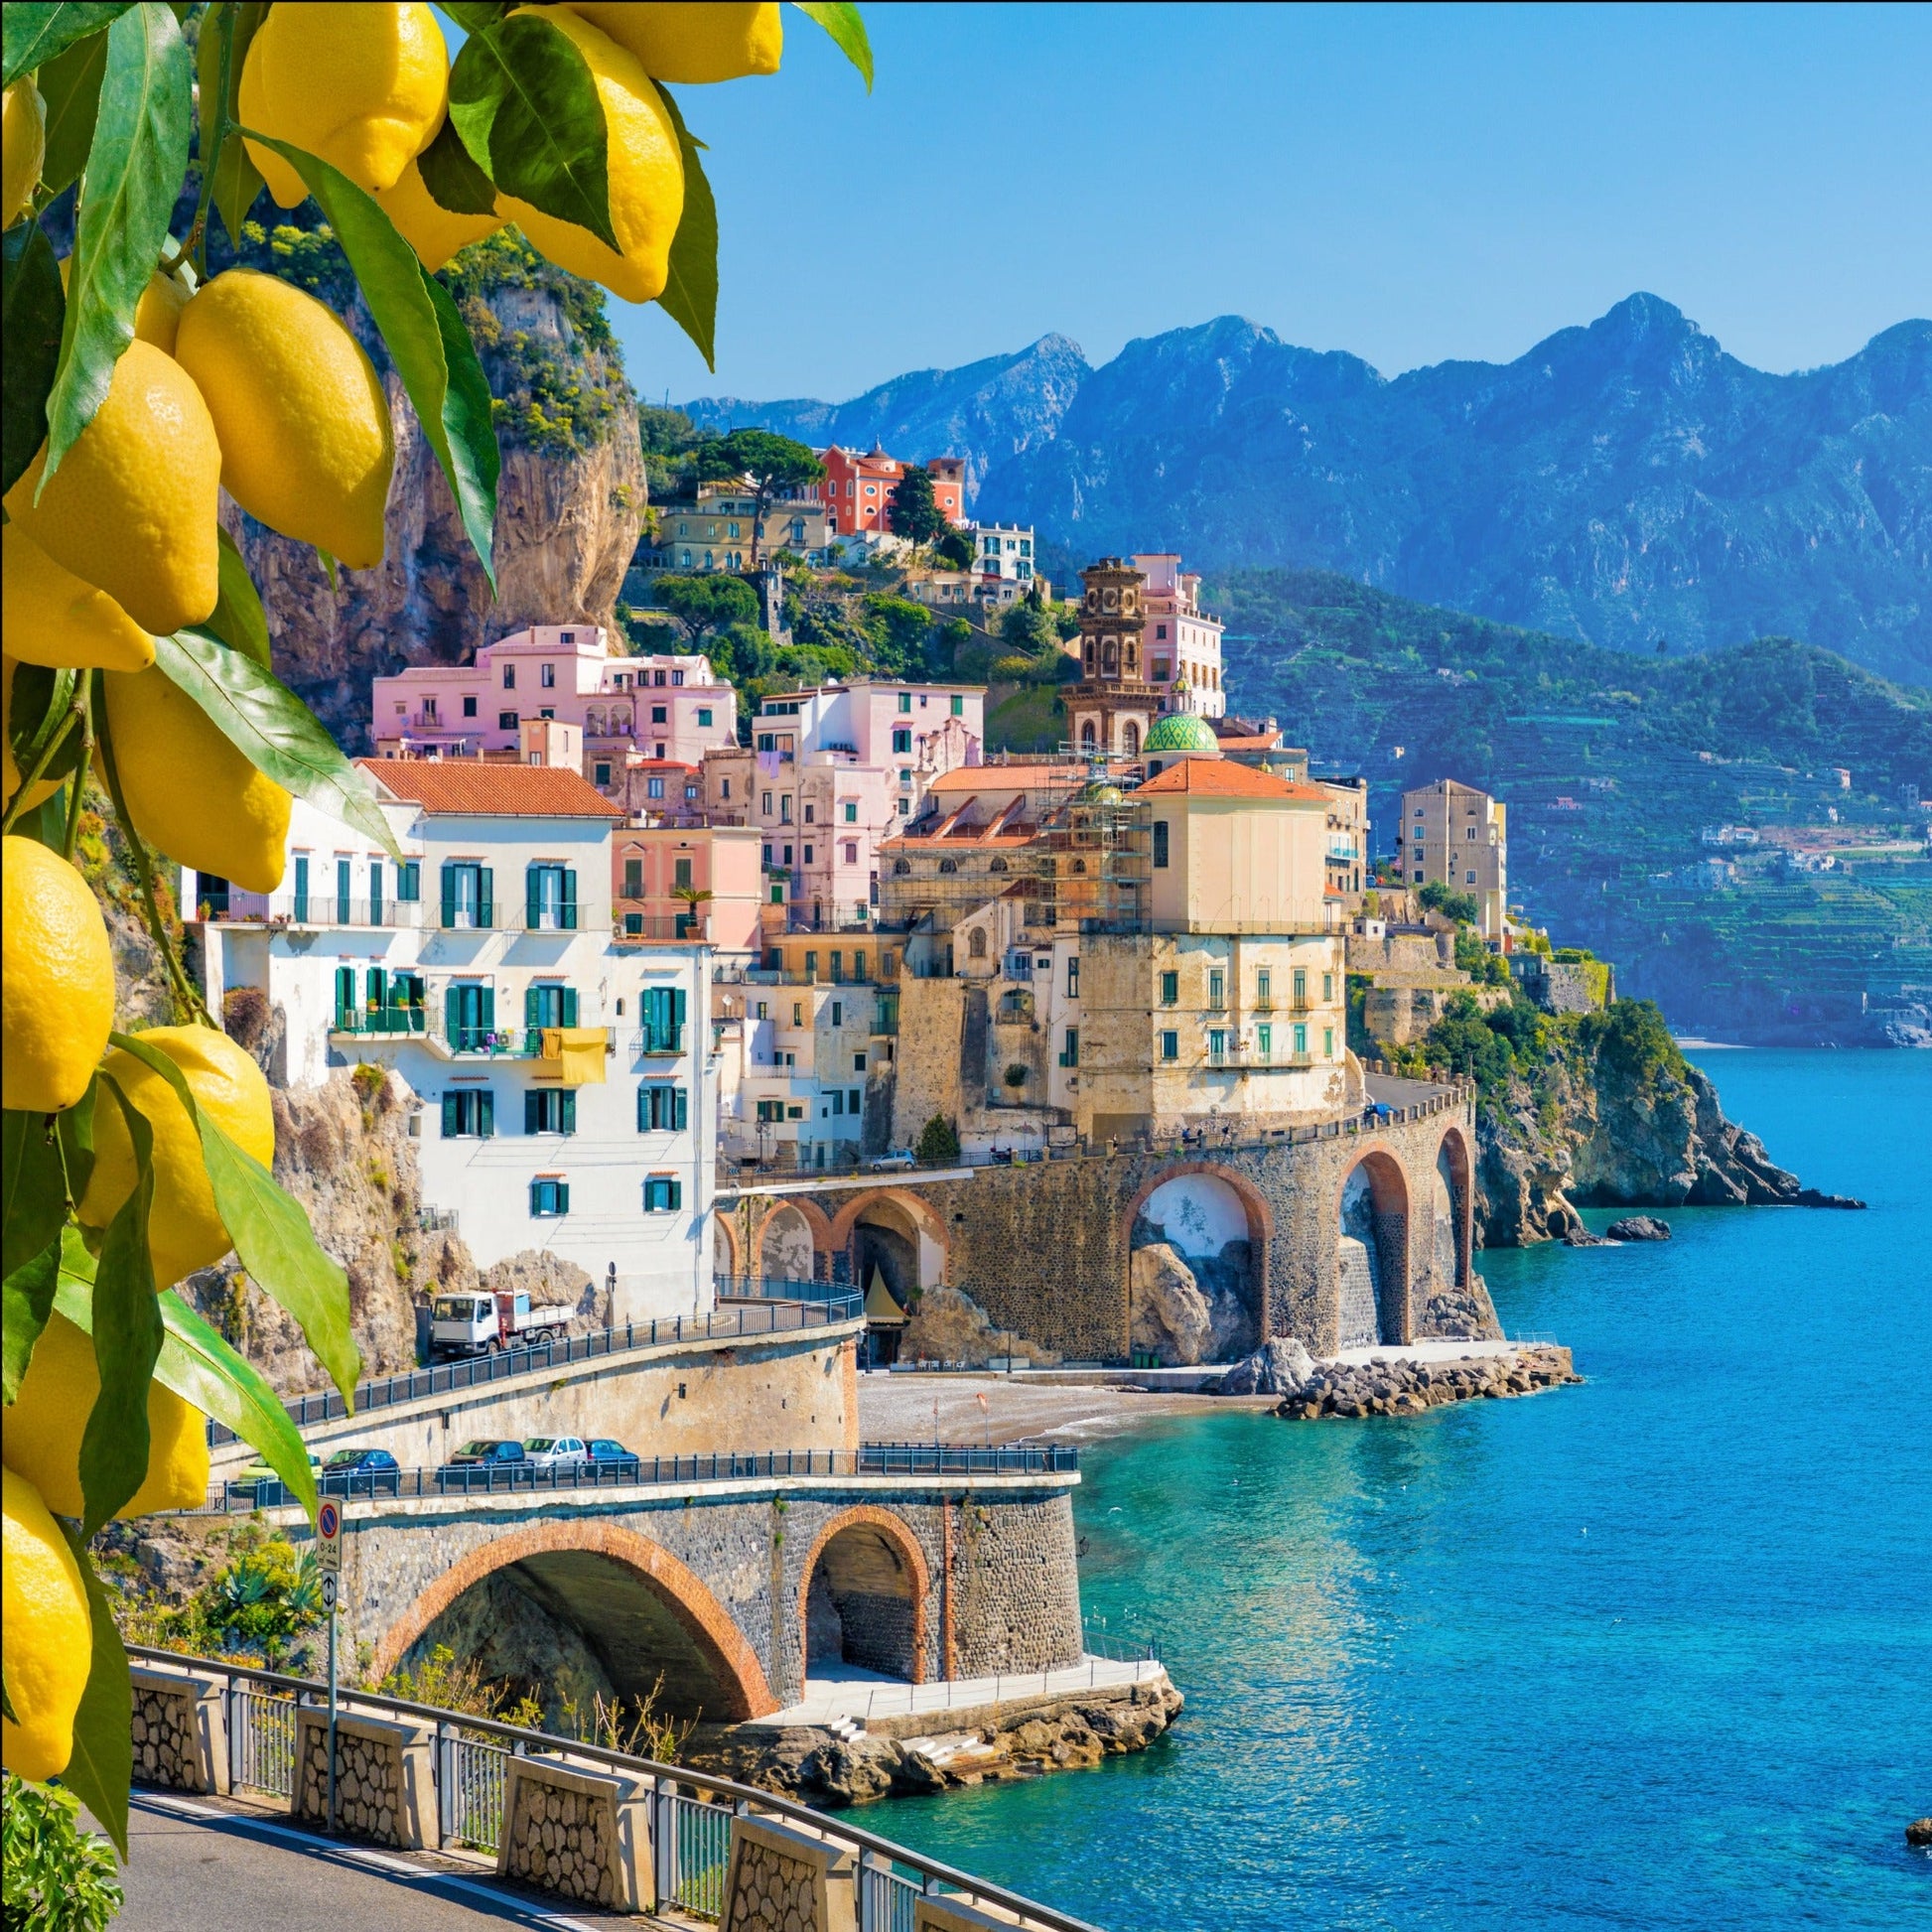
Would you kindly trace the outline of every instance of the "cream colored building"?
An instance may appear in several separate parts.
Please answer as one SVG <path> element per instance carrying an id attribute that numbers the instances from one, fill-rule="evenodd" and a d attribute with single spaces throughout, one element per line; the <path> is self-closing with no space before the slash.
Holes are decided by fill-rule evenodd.
<path id="1" fill-rule="evenodd" d="M 1401 874 L 1412 892 L 1434 882 L 1477 898 L 1479 930 L 1490 946 L 1502 946 L 1507 924 L 1507 807 L 1477 788 L 1448 778 L 1404 793 L 1397 845 Z"/>

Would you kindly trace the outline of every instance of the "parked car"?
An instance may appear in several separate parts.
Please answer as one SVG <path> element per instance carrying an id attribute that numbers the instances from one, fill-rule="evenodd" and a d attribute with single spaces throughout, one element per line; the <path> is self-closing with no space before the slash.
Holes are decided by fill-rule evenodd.
<path id="1" fill-rule="evenodd" d="M 891 1152 L 873 1159 L 868 1165 L 871 1171 L 878 1172 L 915 1169 L 916 1163 L 914 1154 L 909 1149 Z"/>
<path id="2" fill-rule="evenodd" d="M 319 1492 L 327 1494 L 379 1494 L 398 1495 L 400 1491 L 400 1468 L 393 1454 L 384 1449 L 346 1448 L 331 1453 L 318 1480 Z"/>
<path id="3" fill-rule="evenodd" d="M 574 1470 L 587 1460 L 587 1446 L 583 1440 L 572 1436 L 526 1438 L 523 1447 L 527 1460 L 537 1468 L 551 1470 L 563 1469 Z"/>
<path id="4" fill-rule="evenodd" d="M 613 1439 L 594 1439 L 589 1442 L 586 1451 L 586 1464 L 600 1472 L 635 1476 L 638 1472 L 641 1458 Z"/>
<path id="5" fill-rule="evenodd" d="M 264 1460 L 258 1459 L 243 1468 L 235 1477 L 229 1479 L 228 1487 L 234 1489 L 249 1489 L 259 1499 L 264 1489 L 271 1485 L 283 1486 L 281 1476 Z M 313 1474 L 319 1479 L 324 1466 L 322 1457 L 312 1451 L 307 1457 Z"/>
<path id="6" fill-rule="evenodd" d="M 448 1464 L 438 1471 L 439 1484 L 467 1487 L 473 1478 L 479 1479 L 479 1486 L 493 1479 L 499 1471 L 506 1473 L 512 1483 L 520 1473 L 526 1480 L 531 1471 L 528 1457 L 522 1442 L 512 1439 L 480 1439 L 467 1444 L 453 1454 Z"/>

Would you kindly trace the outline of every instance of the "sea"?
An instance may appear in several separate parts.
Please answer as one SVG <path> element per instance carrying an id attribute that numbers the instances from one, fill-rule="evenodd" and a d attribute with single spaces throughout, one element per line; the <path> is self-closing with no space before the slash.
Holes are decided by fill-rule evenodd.
<path id="1" fill-rule="evenodd" d="M 1670 1243 L 1486 1252 L 1478 1260 L 1507 1330 L 1570 1343 L 1585 1385 L 1404 1418 L 1307 1424 L 1237 1413 L 1159 1422 L 1088 1448 L 1076 1504 L 1087 1611 L 1123 1636 L 1152 1636 L 1187 1705 L 1173 1730 L 1149 1751 L 1090 1770 L 907 1801 L 866 1814 L 872 1828 L 1108 1928 L 1695 1928 L 1695 1932 L 1932 1928 L 1932 1855 L 1905 1847 L 1903 1826 L 1932 1812 L 1932 1053 L 1698 1050 L 1727 1109 L 1811 1185 L 1867 1199 L 1864 1213 L 1777 1208 L 1669 1211 Z"/>

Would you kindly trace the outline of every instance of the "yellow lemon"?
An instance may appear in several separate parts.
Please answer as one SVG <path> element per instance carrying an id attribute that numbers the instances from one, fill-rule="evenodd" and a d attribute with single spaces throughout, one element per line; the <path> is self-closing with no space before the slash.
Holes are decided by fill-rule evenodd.
<path id="1" fill-rule="evenodd" d="M 280 533 L 328 551 L 348 569 L 367 569 L 381 562 L 384 544 L 384 509 L 394 459 L 393 429 L 383 387 L 369 358 L 344 323 L 318 300 L 274 276 L 233 268 L 202 287 L 183 311 L 175 353 L 208 400 L 221 451 L 221 484 L 245 510 Z"/>
<path id="2" fill-rule="evenodd" d="M 0 527 L 0 626 L 19 661 L 48 666 L 139 670 L 153 662 L 154 641 L 106 594 L 61 566 L 16 524 Z"/>
<path id="3" fill-rule="evenodd" d="M 6 514 L 63 567 L 106 592 L 142 629 L 158 636 L 207 620 L 218 603 L 217 511 L 222 457 L 213 422 L 198 388 L 181 364 L 153 344 L 136 340 L 119 356 L 106 396 L 88 426 L 69 449 L 37 506 L 34 499 L 45 461 L 45 444 L 4 499 Z"/>
<path id="4" fill-rule="evenodd" d="M 65 1770 L 72 1751 L 72 1725 L 91 1668 L 91 1614 L 76 1559 L 44 1500 L 30 1481 L 7 1468 L 0 1470 L 0 1642 L 4 1650 L 4 1678 L 17 1723 L 0 1718 L 4 1767 L 25 1779 L 44 1780 Z"/>
<path id="5" fill-rule="evenodd" d="M 327 161 L 371 195 L 394 186 L 408 163 L 428 146 L 442 124 L 447 106 L 449 60 L 446 43 L 428 4 L 375 4 L 368 0 L 305 0 L 305 4 L 272 8 L 249 46 L 237 94 L 241 123 Z M 249 141 L 247 149 L 281 207 L 297 207 L 309 193 L 298 174 L 276 154 Z"/>
<path id="6" fill-rule="evenodd" d="M 134 339 L 148 343 L 173 355 L 180 314 L 192 294 L 185 283 L 156 269 L 138 301 L 134 321 Z M 69 286 L 71 255 L 62 259 L 60 269 L 64 290 Z"/>
<path id="7" fill-rule="evenodd" d="M 249 892 L 270 893 L 281 883 L 291 808 L 290 794 L 259 771 L 161 669 L 105 676 L 106 707 L 115 764 L 130 815 L 141 837 L 177 863 L 225 879 Z"/>
<path id="8" fill-rule="evenodd" d="M 532 244 L 556 265 L 599 283 L 629 302 L 644 303 L 660 295 L 667 281 L 669 252 L 683 209 L 684 176 L 675 130 L 653 83 L 637 58 L 564 6 L 521 7 L 510 18 L 529 16 L 548 20 L 573 42 L 591 69 L 606 117 L 611 225 L 620 245 L 615 252 L 587 229 L 546 214 L 506 194 L 498 197 L 499 211 L 519 224 Z"/>
<path id="9" fill-rule="evenodd" d="M 14 758 L 9 734 L 14 674 L 17 666 L 12 656 L 0 656 L 0 783 L 6 802 L 10 803 L 21 782 L 22 773 Z M 61 780 L 41 780 L 36 783 L 29 796 L 29 807 L 37 806 L 60 789 Z"/>
<path id="10" fill-rule="evenodd" d="M 33 1483 L 52 1512 L 72 1517 L 85 1514 L 78 1463 L 82 1436 L 101 1387 L 92 1338 L 56 1310 L 38 1339 L 14 1406 L 0 1411 L 0 1458 L 9 1469 Z M 162 1510 L 197 1508 L 207 1501 L 210 1464 L 205 1415 L 157 1381 L 150 1381 L 147 1402 L 150 1437 L 149 1468 L 141 1487 L 117 1514 L 122 1520 Z"/>
<path id="11" fill-rule="evenodd" d="M 6 1109 L 37 1113 L 59 1112 L 79 1100 L 106 1046 L 113 1020 L 115 989 L 112 957 L 99 905 L 77 871 L 57 853 L 33 839 L 12 834 L 0 842 L 0 902 L 4 902 L 4 922 L 0 924 L 0 1079 Z"/>
<path id="12" fill-rule="evenodd" d="M 632 4 L 627 0 L 567 0 L 571 9 L 634 55 L 653 78 L 673 83 L 699 84 L 777 72 L 782 49 L 782 12 L 775 0 L 744 5 L 737 0 L 661 0 L 656 4 Z"/>
<path id="13" fill-rule="evenodd" d="M 41 177 L 45 145 L 45 108 L 32 78 L 24 76 L 7 87 L 0 99 L 0 227 L 9 227 L 28 206 Z"/>
<path id="14" fill-rule="evenodd" d="M 169 1082 L 122 1048 L 114 1048 L 102 1065 L 152 1127 L 155 1190 L 148 1228 L 157 1289 L 164 1288 L 220 1259 L 232 1244 L 218 1214 L 204 1165 L 199 1132 Z M 226 1035 L 197 1026 L 147 1030 L 140 1040 L 176 1061 L 198 1103 L 234 1142 L 268 1168 L 274 1153 L 273 1111 L 267 1082 L 256 1062 Z M 104 1227 L 133 1190 L 137 1176 L 131 1141 L 113 1096 L 104 1094 L 94 1113 L 95 1163 L 79 1212 L 85 1225 Z"/>
<path id="15" fill-rule="evenodd" d="M 424 267 L 433 273 L 442 267 L 462 248 L 505 225 L 504 217 L 496 214 L 475 215 L 446 210 L 434 199 L 423 182 L 418 161 L 412 160 L 394 186 L 376 195 L 376 201 L 417 254 Z"/>

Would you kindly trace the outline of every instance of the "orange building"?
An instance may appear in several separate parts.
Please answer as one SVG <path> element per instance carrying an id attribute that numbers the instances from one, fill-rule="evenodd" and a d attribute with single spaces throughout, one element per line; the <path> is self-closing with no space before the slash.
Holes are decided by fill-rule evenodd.
<path id="1" fill-rule="evenodd" d="M 863 455 L 834 445 L 820 453 L 828 474 L 818 488 L 826 505 L 828 536 L 891 530 L 890 500 L 893 489 L 911 465 L 891 457 L 876 443 L 872 451 Z M 929 459 L 924 466 L 932 476 L 936 508 L 957 528 L 966 521 L 964 460 L 942 457 Z"/>

